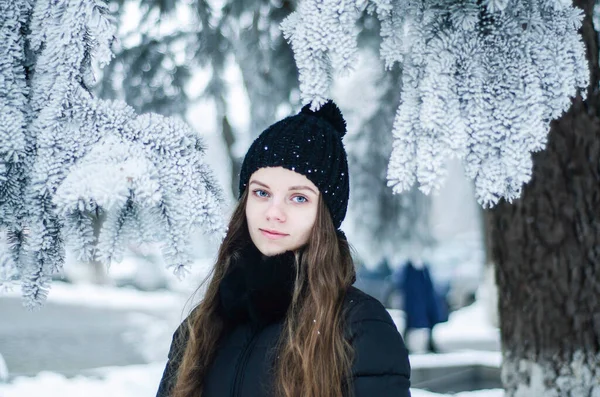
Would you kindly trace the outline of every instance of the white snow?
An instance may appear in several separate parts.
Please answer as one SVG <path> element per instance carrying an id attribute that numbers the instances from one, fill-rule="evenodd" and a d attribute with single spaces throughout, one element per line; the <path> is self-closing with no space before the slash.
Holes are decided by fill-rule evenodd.
<path id="1" fill-rule="evenodd" d="M 49 397 L 104 397 L 108 394 L 112 397 L 148 397 L 155 396 L 164 366 L 164 362 L 145 365 L 102 368 L 94 371 L 94 376 L 79 376 L 69 379 L 61 375 L 49 372 L 43 372 L 32 378 L 21 377 L 16 379 L 9 385 L 0 385 L 0 397 L 22 397 L 26 396 L 36 397 L 40 396 Z M 503 396 L 503 390 L 497 389 L 458 393 L 454 397 L 499 397 Z M 417 389 L 411 389 L 412 397 L 434 397 L 443 396 L 443 394 L 433 393 Z"/>
<path id="2" fill-rule="evenodd" d="M 502 356 L 500 352 L 491 352 L 470 350 L 472 351 L 465 351 L 437 354 L 412 354 L 410 357 L 411 368 L 427 368 L 443 366 L 447 367 L 471 365 L 478 365 L 490 367 L 500 367 L 502 362 Z"/>
<path id="3" fill-rule="evenodd" d="M 484 390 L 468 392 L 463 392 L 451 395 L 454 397 L 503 397 L 505 391 L 501 389 L 491 389 L 489 390 Z M 444 394 L 439 394 L 417 389 L 411 389 L 412 397 L 433 397 L 444 396 Z"/>
<path id="4" fill-rule="evenodd" d="M 181 303 L 185 298 L 179 293 L 168 291 L 142 292 L 133 288 L 118 288 L 114 287 L 89 284 L 72 284 L 56 281 L 52 285 L 47 301 L 54 303 L 59 303 L 73 305 L 80 305 L 98 307 L 107 307 L 121 309 L 141 309 L 158 310 L 175 307 Z M 21 297 L 21 293 L 20 289 L 14 289 L 0 295 L 1 296 Z"/>
<path id="5" fill-rule="evenodd" d="M 0 397 L 83 397 L 104 397 L 108 395 L 112 397 L 145 397 L 155 396 L 165 363 L 161 362 L 146 365 L 104 368 L 96 370 L 92 376 L 79 376 L 69 379 L 62 375 L 50 372 L 42 372 L 33 378 L 21 377 L 17 378 L 9 385 L 0 385 Z"/>
<path id="6" fill-rule="evenodd" d="M 46 302 L 61 304 L 109 308 L 127 310 L 143 310 L 162 311 L 181 308 L 185 302 L 201 283 L 209 272 L 212 266 L 211 258 L 199 258 L 190 266 L 190 273 L 183 280 L 179 280 L 174 274 L 161 263 L 154 269 L 149 269 L 152 263 L 140 257 L 126 256 L 122 262 L 112 264 L 108 270 L 111 282 L 130 279 L 135 280 L 137 284 L 141 284 L 140 279 L 144 277 L 150 277 L 149 272 L 163 273 L 151 276 L 155 278 L 164 277 L 168 285 L 168 289 L 152 291 L 141 291 L 133 287 L 94 284 L 90 276 L 82 273 L 90 272 L 90 268 L 77 263 L 72 258 L 68 251 L 64 271 L 66 275 L 77 283 L 70 283 L 59 281 L 53 281 Z M 21 297 L 21 291 L 18 287 L 0 291 L 0 297 Z"/>
<path id="7" fill-rule="evenodd" d="M 500 333 L 499 329 L 490 323 L 487 305 L 481 300 L 477 300 L 475 303 L 460 310 L 451 313 L 448 322 L 439 324 L 434 327 L 433 333 L 435 341 L 438 342 L 442 349 L 449 346 L 459 344 L 464 341 L 486 343 L 490 345 L 495 345 L 499 347 L 500 341 Z"/>
<path id="8" fill-rule="evenodd" d="M 0 383 L 3 382 L 5 382 L 7 380 L 9 375 L 7 366 L 1 354 L 0 355 Z"/>
<path id="9" fill-rule="evenodd" d="M 434 340 L 441 351 L 452 351 L 465 349 L 469 346 L 482 346 L 490 350 L 499 350 L 500 344 L 500 332 L 498 328 L 491 324 L 488 306 L 484 300 L 478 300 L 471 305 L 451 313 L 448 322 L 439 324 L 434 327 L 433 332 Z M 404 313 L 399 310 L 387 309 L 400 333 L 404 330 Z"/>
<path id="10" fill-rule="evenodd" d="M 0 397 L 7 397 L 41 396 L 48 397 L 104 397 L 108 394 L 112 397 L 148 397 L 155 396 L 164 366 L 164 362 L 135 366 L 102 368 L 94 371 L 94 376 L 79 376 L 69 379 L 61 375 L 49 372 L 43 372 L 32 378 L 21 377 L 16 379 L 9 385 L 0 385 Z M 503 397 L 503 390 L 499 389 L 486 390 L 458 393 L 453 396 L 457 397 Z M 444 396 L 444 394 L 433 393 L 417 389 L 411 389 L 412 397 L 433 397 Z"/>

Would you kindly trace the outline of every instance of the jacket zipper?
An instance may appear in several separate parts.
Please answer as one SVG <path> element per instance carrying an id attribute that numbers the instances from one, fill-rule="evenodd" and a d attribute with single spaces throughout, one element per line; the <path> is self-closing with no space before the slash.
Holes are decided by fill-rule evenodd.
<path id="1" fill-rule="evenodd" d="M 260 331 L 254 330 L 250 339 L 243 352 L 240 360 L 238 363 L 238 367 L 236 371 L 232 393 L 232 397 L 240 396 L 241 383 L 243 382 L 245 368 L 247 364 L 248 359 L 253 349 L 256 337 Z"/>

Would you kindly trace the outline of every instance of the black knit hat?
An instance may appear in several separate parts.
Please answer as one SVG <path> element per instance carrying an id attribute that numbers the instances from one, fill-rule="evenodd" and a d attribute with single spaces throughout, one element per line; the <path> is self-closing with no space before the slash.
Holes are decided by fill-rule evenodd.
<path id="1" fill-rule="evenodd" d="M 253 173 L 262 167 L 276 167 L 280 166 L 306 176 L 319 190 L 331 214 L 335 228 L 339 228 L 346 214 L 349 196 L 349 182 L 347 158 L 342 139 L 346 132 L 346 124 L 339 109 L 332 101 L 329 101 L 314 113 L 307 104 L 297 115 L 288 117 L 270 126 L 253 142 L 244 159 L 240 174 L 239 195 L 242 196 Z"/>

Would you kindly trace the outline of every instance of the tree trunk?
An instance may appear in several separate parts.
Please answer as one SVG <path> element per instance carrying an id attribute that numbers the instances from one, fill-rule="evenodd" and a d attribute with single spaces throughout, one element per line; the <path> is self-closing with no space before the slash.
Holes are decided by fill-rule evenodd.
<path id="1" fill-rule="evenodd" d="M 524 189 L 521 198 L 512 204 L 503 202 L 487 213 L 492 257 L 496 267 L 496 276 L 499 289 L 499 309 L 504 360 L 502 374 L 506 395 L 520 397 L 543 396 L 600 397 L 600 300 L 600 126 L 598 103 L 598 39 L 591 20 L 594 0 L 574 2 L 585 11 L 585 19 L 581 32 L 586 45 L 590 64 L 591 82 L 587 100 L 575 99 L 571 108 L 561 119 L 552 122 L 546 150 L 535 154 L 532 180 Z"/>
<path id="2" fill-rule="evenodd" d="M 239 178 L 242 164 L 242 160 L 235 156 L 234 152 L 233 147 L 235 143 L 236 139 L 230 124 L 228 121 L 227 116 L 223 116 L 221 122 L 222 128 L 221 130 L 223 139 L 226 145 L 229 160 L 231 168 L 231 175 L 230 186 L 233 197 L 237 198 L 239 194 Z"/>

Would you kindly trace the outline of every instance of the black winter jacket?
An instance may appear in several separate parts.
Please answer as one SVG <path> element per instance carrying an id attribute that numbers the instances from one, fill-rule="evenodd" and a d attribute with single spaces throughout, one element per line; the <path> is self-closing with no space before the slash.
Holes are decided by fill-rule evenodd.
<path id="1" fill-rule="evenodd" d="M 345 335 L 354 349 L 354 361 L 352 367 L 352 377 L 354 397 L 410 397 L 410 368 L 407 349 L 390 316 L 380 302 L 354 287 L 350 287 L 346 294 L 343 306 L 345 317 Z M 206 376 L 203 397 L 274 397 L 268 388 L 272 385 L 275 348 L 282 328 L 283 316 L 272 317 L 265 321 L 253 320 L 251 315 L 231 326 L 231 330 L 226 333 L 219 344 L 214 361 Z M 167 364 L 156 397 L 169 397 L 170 392 L 175 383 L 179 360 L 185 344 L 176 342 L 186 339 L 187 327 L 184 322 L 174 334 Z M 255 268 L 235 280 L 234 284 L 249 273 L 253 277 L 266 275 L 264 269 Z M 231 302 L 224 304 L 230 312 L 236 308 Z M 273 300 L 266 306 L 269 313 L 277 309 L 270 306 Z M 280 274 L 278 285 L 290 285 L 282 281 Z M 259 287 L 253 286 L 247 288 L 254 291 Z M 244 303 L 252 299 L 245 296 Z M 260 304 L 255 301 L 252 305 L 256 306 Z M 282 269 L 278 263 L 275 268 Z M 238 313 L 236 317 L 245 317 Z M 269 289 L 275 288 L 270 284 Z"/>

